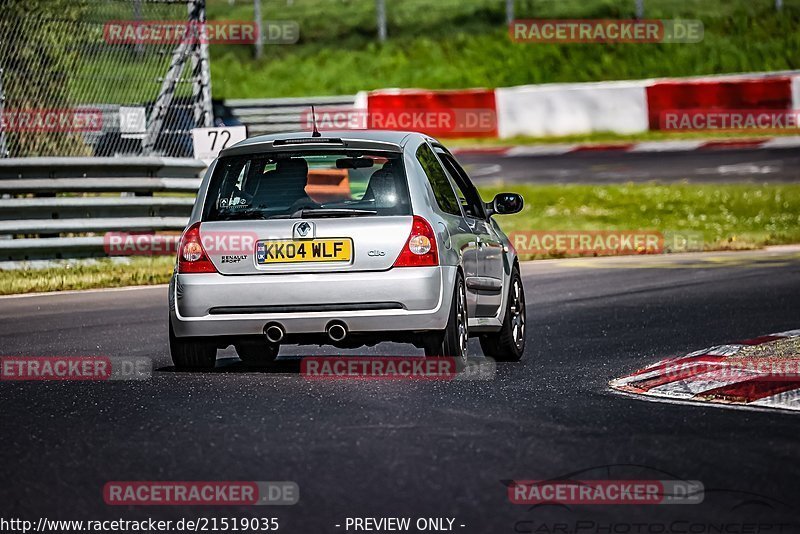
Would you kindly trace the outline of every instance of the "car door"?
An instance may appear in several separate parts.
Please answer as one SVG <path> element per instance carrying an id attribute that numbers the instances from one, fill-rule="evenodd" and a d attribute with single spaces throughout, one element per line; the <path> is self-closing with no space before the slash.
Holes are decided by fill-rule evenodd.
<path id="1" fill-rule="evenodd" d="M 416 156 L 426 175 L 433 191 L 435 199 L 445 220 L 437 230 L 449 236 L 449 245 L 460 252 L 461 260 L 467 288 L 467 305 L 469 317 L 476 317 L 478 313 L 478 291 L 471 286 L 471 281 L 479 277 L 480 262 L 477 236 L 465 217 L 451 180 L 441 161 L 437 157 L 432 148 L 426 143 L 422 143 L 417 150 Z"/>
<path id="2" fill-rule="evenodd" d="M 437 147 L 437 153 L 453 181 L 454 187 L 466 219 L 477 240 L 478 275 L 466 284 L 472 287 L 478 294 L 477 300 L 476 317 L 491 317 L 496 315 L 502 303 L 504 272 L 504 245 L 491 223 L 487 218 L 482 199 L 466 173 L 451 154 L 442 147 Z"/>

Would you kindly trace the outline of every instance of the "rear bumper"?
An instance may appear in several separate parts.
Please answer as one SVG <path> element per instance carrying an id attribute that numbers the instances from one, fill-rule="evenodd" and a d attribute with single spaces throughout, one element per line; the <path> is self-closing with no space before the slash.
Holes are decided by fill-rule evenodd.
<path id="1" fill-rule="evenodd" d="M 456 267 L 420 267 L 416 268 L 396 268 L 381 272 L 366 272 L 230 276 L 215 274 L 175 275 L 170 285 L 170 318 L 175 336 L 181 337 L 232 336 L 262 334 L 266 323 L 279 322 L 288 335 L 322 333 L 329 322 L 334 319 L 344 322 L 350 332 L 413 331 L 440 330 L 445 328 L 451 304 L 453 285 L 457 271 Z"/>

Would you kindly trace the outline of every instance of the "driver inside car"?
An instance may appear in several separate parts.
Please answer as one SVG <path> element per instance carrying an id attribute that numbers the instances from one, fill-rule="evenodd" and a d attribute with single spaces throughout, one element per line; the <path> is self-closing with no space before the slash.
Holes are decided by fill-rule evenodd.
<path id="1" fill-rule="evenodd" d="M 252 205 L 277 208 L 298 209 L 304 207 L 312 207 L 318 205 L 308 195 L 305 190 L 308 183 L 308 164 L 304 158 L 290 158 L 288 159 L 279 159 L 276 163 L 276 168 L 263 174 L 261 177 L 257 177 L 252 197 Z"/>
<path id="2" fill-rule="evenodd" d="M 381 169 L 375 171 L 370 178 L 368 186 L 364 195 L 363 200 L 369 202 L 374 202 L 375 208 L 391 209 L 396 207 L 398 203 L 398 196 L 396 188 L 396 178 L 395 169 L 392 161 L 388 161 Z"/>

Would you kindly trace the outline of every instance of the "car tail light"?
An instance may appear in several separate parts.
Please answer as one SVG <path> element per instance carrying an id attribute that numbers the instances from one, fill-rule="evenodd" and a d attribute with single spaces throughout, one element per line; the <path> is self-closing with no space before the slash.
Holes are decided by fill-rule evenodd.
<path id="1" fill-rule="evenodd" d="M 203 247 L 200 236 L 200 221 L 187 228 L 181 238 L 178 250 L 178 273 L 216 273 L 217 271 L 213 264 L 208 257 Z"/>
<path id="2" fill-rule="evenodd" d="M 411 231 L 405 246 L 396 260 L 393 266 L 398 267 L 436 266 L 439 264 L 436 238 L 433 230 L 430 224 L 423 218 L 419 216 L 414 216 Z"/>

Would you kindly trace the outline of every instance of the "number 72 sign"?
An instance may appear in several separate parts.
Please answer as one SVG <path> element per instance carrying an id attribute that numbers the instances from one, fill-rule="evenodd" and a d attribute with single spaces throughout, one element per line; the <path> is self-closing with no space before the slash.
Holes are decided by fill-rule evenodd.
<path id="1" fill-rule="evenodd" d="M 202 160 L 209 163 L 218 156 L 220 151 L 231 146 L 240 141 L 246 139 L 246 126 L 236 126 L 224 127 L 204 128 L 196 128 L 192 130 L 193 145 L 195 158 Z"/>

